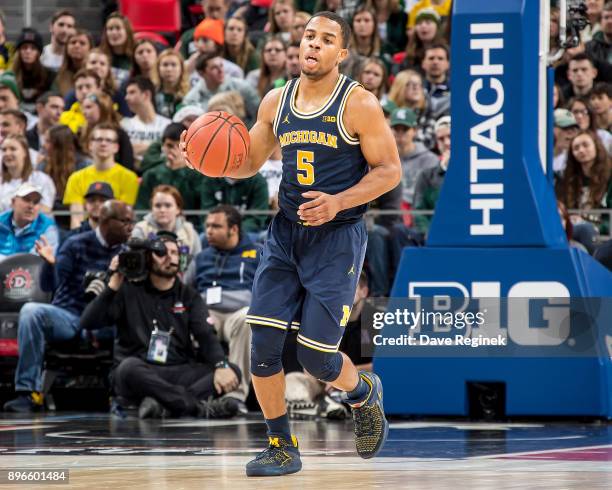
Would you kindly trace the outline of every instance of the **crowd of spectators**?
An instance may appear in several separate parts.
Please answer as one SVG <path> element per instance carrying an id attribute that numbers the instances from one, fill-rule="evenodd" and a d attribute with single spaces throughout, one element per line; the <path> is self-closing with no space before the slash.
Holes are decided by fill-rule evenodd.
<path id="1" fill-rule="evenodd" d="M 369 239 L 366 261 L 371 296 L 388 295 L 403 246 L 423 246 L 448 165 L 451 161 L 450 72 L 451 0 L 203 0 L 187 2 L 201 5 L 203 18 L 185 28 L 173 47 L 135 35 L 129 19 L 117 12 L 106 12 L 101 33 L 91 33 L 78 27 L 78 19 L 69 9 L 56 12 L 49 23 L 50 42 L 44 46 L 42 33 L 25 27 L 16 39 L 6 38 L 6 19 L 0 11 L 0 257 L 23 252 L 40 255 L 45 261 L 45 281 L 54 294 L 52 305 L 26 305 L 20 321 L 20 356 L 15 385 L 21 397 L 8 409 L 39 407 L 40 375 L 44 340 L 70 338 L 80 331 L 79 317 L 85 307 L 81 283 L 87 269 L 107 270 L 120 245 L 130 237 L 145 239 L 169 232 L 174 238 L 164 243 L 180 244 L 182 258 L 191 265 L 184 272 L 184 283 L 201 293 L 209 319 L 220 339 L 229 345 L 228 359 L 237 378 L 223 383 L 242 411 L 248 392 L 249 333 L 244 321 L 253 273 L 259 259 L 259 246 L 271 214 L 278 209 L 278 190 L 283 167 L 278 147 L 256 176 L 243 180 L 206 177 L 187 168 L 178 147 L 181 132 L 205 111 L 222 110 L 241 117 L 249 127 L 254 123 L 262 96 L 300 74 L 299 43 L 310 15 L 328 9 L 346 18 L 352 26 L 349 55 L 340 68 L 378 98 L 394 134 L 402 162 L 403 178 L 400 186 L 371 204 L 373 209 L 398 211 L 396 215 L 381 215 L 368 220 Z M 612 93 L 612 1 L 594 0 L 587 2 L 590 24 L 577 47 L 567 50 L 555 64 L 554 115 L 554 167 L 557 198 L 570 243 L 594 254 L 609 229 L 609 216 L 596 210 L 611 209 Z M 551 52 L 557 51 L 559 11 L 552 7 Z M 146 414 L 161 413 L 150 401 Z M 207 217 L 188 213 L 193 210 L 209 212 Z M 190 397 L 189 413 L 198 412 Z M 413 216 L 410 209 L 431 212 Z M 197 326 L 198 336 L 207 329 Z M 135 221 L 132 208 L 141 216 Z"/>

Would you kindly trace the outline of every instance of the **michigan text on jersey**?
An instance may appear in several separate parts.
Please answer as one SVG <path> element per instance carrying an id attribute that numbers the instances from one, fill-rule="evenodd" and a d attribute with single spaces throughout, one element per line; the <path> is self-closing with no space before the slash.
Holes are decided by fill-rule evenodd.
<path id="1" fill-rule="evenodd" d="M 291 144 L 305 143 L 318 144 L 334 148 L 338 148 L 337 143 L 337 136 L 320 131 L 297 130 L 299 131 L 292 131 L 281 134 L 279 138 L 281 148 Z"/>

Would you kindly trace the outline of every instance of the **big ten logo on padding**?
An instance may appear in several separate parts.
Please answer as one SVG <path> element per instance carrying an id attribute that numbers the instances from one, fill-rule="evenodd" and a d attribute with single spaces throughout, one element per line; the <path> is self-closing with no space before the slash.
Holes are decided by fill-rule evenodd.
<path id="1" fill-rule="evenodd" d="M 494 338 L 500 335 L 505 338 L 509 337 L 515 344 L 523 346 L 557 346 L 567 341 L 570 335 L 570 292 L 564 284 L 556 281 L 527 281 L 519 282 L 508 287 L 503 301 L 500 282 L 490 281 L 484 282 L 474 281 L 467 286 L 458 282 L 427 282 L 420 281 L 408 283 L 408 297 L 416 300 L 416 311 L 451 312 L 478 311 L 484 315 L 485 321 L 481 325 L 477 323 L 465 326 L 464 335 L 475 337 L 479 335 Z M 435 325 L 432 330 L 436 333 L 450 332 L 453 326 L 443 325 Z M 417 325 L 412 332 L 420 332 L 421 325 Z"/>
<path id="2" fill-rule="evenodd" d="M 21 300 L 29 298 L 32 292 L 33 284 L 32 276 L 29 270 L 22 268 L 15 269 L 12 269 L 5 277 L 3 282 L 4 288 L 4 292 L 3 294 L 5 298 L 13 300 Z"/>

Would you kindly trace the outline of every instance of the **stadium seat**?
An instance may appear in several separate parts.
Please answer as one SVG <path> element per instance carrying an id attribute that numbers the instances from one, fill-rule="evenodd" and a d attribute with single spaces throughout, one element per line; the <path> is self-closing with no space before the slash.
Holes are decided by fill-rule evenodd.
<path id="1" fill-rule="evenodd" d="M 180 33 L 181 25 L 180 2 L 173 0 L 123 0 L 119 2 L 120 4 L 120 12 L 129 18 L 135 31 L 167 32 L 173 34 L 177 40 Z"/>
<path id="2" fill-rule="evenodd" d="M 18 354 L 17 345 L 17 329 L 19 312 L 24 304 L 28 302 L 39 302 L 46 303 L 50 301 L 51 295 L 40 288 L 39 277 L 44 260 L 35 255 L 23 253 L 10 256 L 0 262 L 0 357 L 11 357 L 16 358 Z"/>

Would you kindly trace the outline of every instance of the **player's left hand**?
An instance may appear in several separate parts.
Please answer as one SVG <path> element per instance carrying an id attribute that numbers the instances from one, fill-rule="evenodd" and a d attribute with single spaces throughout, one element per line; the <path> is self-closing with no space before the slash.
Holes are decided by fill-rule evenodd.
<path id="1" fill-rule="evenodd" d="M 298 216 L 310 226 L 318 226 L 330 221 L 342 210 L 337 196 L 317 191 L 309 191 L 302 194 L 304 198 L 313 199 L 310 201 L 306 202 L 299 206 L 298 211 Z"/>

